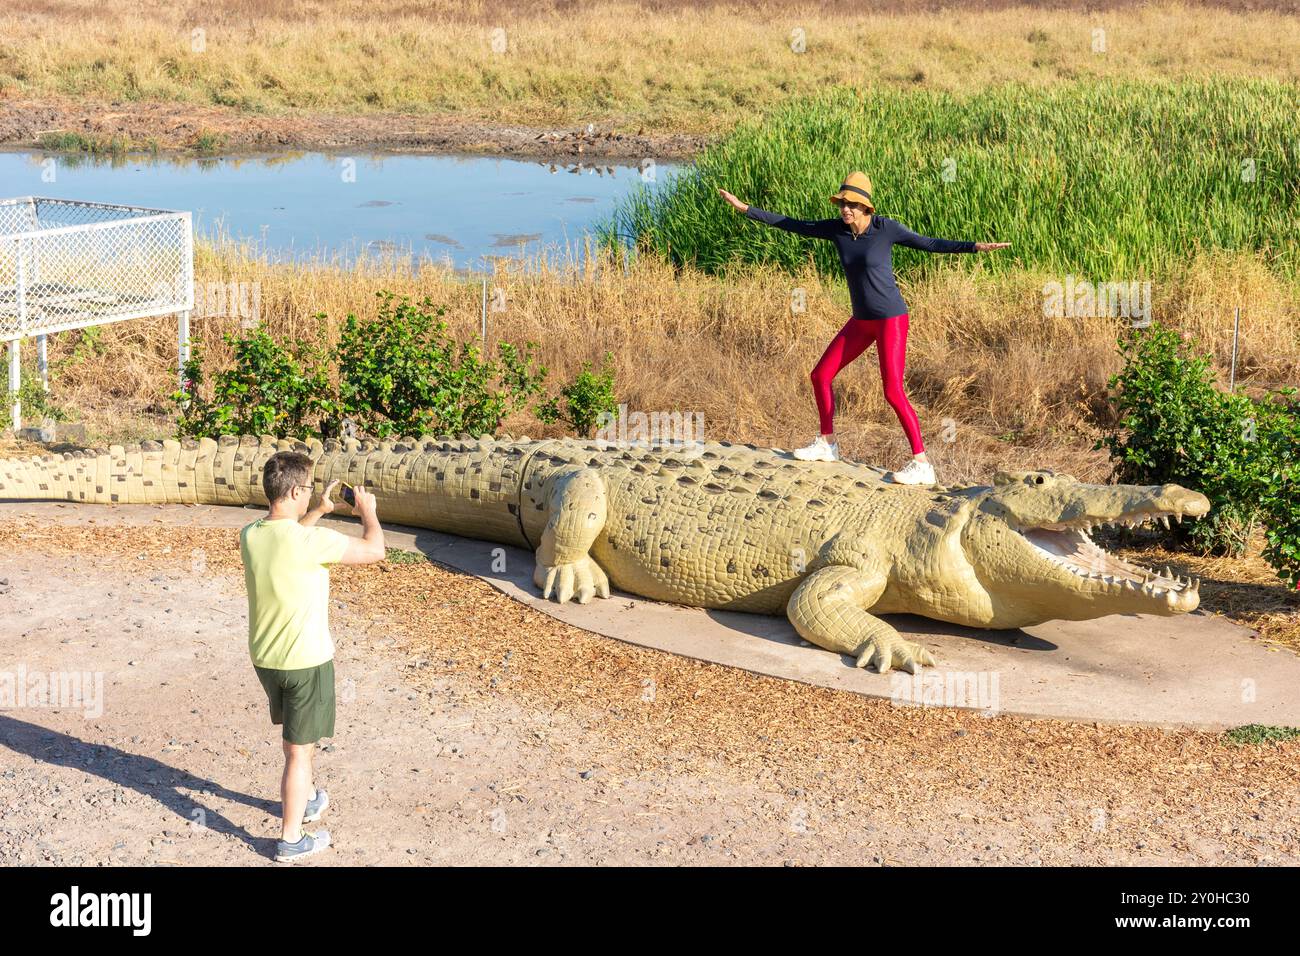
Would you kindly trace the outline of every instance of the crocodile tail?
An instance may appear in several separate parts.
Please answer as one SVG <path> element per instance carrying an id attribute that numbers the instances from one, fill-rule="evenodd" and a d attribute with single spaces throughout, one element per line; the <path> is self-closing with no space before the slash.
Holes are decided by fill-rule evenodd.
<path id="1" fill-rule="evenodd" d="M 52 500 L 108 504 L 267 504 L 261 485 L 262 469 L 267 458 L 281 450 L 300 450 L 316 461 L 322 456 L 322 444 L 264 437 L 222 435 L 218 438 L 149 441 L 21 458 L 0 459 L 0 500 Z"/>
<path id="2" fill-rule="evenodd" d="M 313 460 L 314 503 L 331 480 L 339 479 L 375 492 L 382 520 L 514 544 L 528 544 L 520 505 L 524 466 L 531 451 L 550 442 L 434 438 L 428 435 L 388 441 L 333 440 L 304 442 L 263 436 L 222 435 L 217 438 L 151 441 L 27 458 L 0 459 L 0 500 L 56 500 L 83 503 L 245 505 L 268 506 L 261 477 L 266 461 L 278 451 L 301 451 Z M 340 515 L 351 511 L 334 495 Z"/>

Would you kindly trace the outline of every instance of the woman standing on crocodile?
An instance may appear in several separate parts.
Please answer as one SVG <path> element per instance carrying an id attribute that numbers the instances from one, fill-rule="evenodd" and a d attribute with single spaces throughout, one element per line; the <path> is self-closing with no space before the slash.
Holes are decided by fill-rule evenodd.
<path id="1" fill-rule="evenodd" d="M 871 181 L 863 172 L 850 172 L 830 201 L 839 207 L 840 216 L 821 220 L 797 220 L 744 203 L 722 188 L 718 193 L 737 210 L 754 219 L 800 235 L 831 240 L 836 245 L 849 288 L 853 314 L 832 340 L 810 375 L 820 420 L 820 434 L 809 446 L 793 451 L 799 460 L 838 460 L 839 454 L 833 431 L 834 403 L 831 382 L 837 374 L 875 341 L 885 397 L 896 413 L 909 440 L 914 458 L 902 469 L 888 473 L 887 479 L 906 484 L 935 484 L 934 470 L 925 452 L 917 416 L 903 389 L 906 338 L 909 320 L 908 309 L 897 287 L 892 264 L 892 245 L 899 244 L 931 252 L 949 253 L 982 252 L 1009 247 L 1010 243 L 958 241 L 920 236 L 895 220 L 875 214 Z"/>

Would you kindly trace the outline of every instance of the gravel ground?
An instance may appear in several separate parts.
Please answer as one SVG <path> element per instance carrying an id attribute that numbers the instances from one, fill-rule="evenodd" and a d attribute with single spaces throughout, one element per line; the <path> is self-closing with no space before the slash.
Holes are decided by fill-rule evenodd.
<path id="1" fill-rule="evenodd" d="M 520 605 L 479 580 L 429 562 L 335 569 L 332 614 L 340 697 L 337 733 L 317 759 L 317 782 L 331 792 L 325 820 L 337 846 L 312 865 L 372 863 L 1002 864 L 1300 864 L 1300 791 L 1294 774 L 1300 743 L 1238 747 L 1211 733 L 1086 725 L 910 708 L 684 659 L 592 635 Z M 103 517 L 74 528 L 25 519 L 0 523 L 0 674 L 102 673 L 102 707 L 0 706 L 0 864 L 267 864 L 278 829 L 279 738 L 246 655 L 246 620 L 236 532 L 227 529 L 115 527 L 107 508 Z"/>

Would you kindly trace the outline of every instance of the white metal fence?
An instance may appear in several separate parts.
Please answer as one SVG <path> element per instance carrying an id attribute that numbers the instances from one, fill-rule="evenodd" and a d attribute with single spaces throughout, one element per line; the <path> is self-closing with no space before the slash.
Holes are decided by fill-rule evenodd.
<path id="1" fill-rule="evenodd" d="M 37 336 L 44 380 L 44 338 L 46 334 L 129 319 L 174 314 L 180 316 L 180 362 L 186 360 L 189 312 L 193 309 L 193 247 L 191 213 L 83 201 L 27 197 L 0 201 L 0 342 L 10 342 L 10 391 L 19 390 L 19 340 Z M 12 412 L 14 430 L 20 428 L 20 407 L 15 403 Z"/>

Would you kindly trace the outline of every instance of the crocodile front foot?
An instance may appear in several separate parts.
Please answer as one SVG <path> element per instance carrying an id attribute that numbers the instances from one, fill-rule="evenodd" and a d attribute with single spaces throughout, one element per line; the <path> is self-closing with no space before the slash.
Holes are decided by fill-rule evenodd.
<path id="1" fill-rule="evenodd" d="M 543 490 L 547 501 L 547 523 L 535 553 L 536 562 L 533 579 L 536 586 L 542 589 L 544 599 L 549 599 L 554 590 L 557 602 L 566 603 L 576 596 L 578 603 L 585 604 L 595 596 L 608 598 L 610 593 L 607 575 L 590 556 L 589 550 L 603 528 L 607 515 L 607 497 L 603 482 L 597 469 L 575 466 L 556 473 L 549 480 L 549 487 Z"/>
<path id="2" fill-rule="evenodd" d="M 892 626 L 866 610 L 879 598 L 885 587 L 885 575 L 867 566 L 859 567 L 833 565 L 818 569 L 807 576 L 793 592 L 787 604 L 787 615 L 798 634 L 809 642 L 835 652 L 853 656 L 857 667 L 872 665 L 883 675 L 895 667 L 914 674 L 919 666 L 935 666 L 935 658 L 921 645 L 904 639 Z M 833 548 L 827 554 L 834 556 Z"/>
<path id="3" fill-rule="evenodd" d="M 595 595 L 607 599 L 610 595 L 609 582 L 606 574 L 591 557 L 582 557 L 575 561 L 557 565 L 546 565 L 539 560 L 535 566 L 534 582 L 542 591 L 543 598 L 549 600 L 554 590 L 558 603 L 565 603 L 576 597 L 578 604 L 587 604 Z"/>
<path id="4" fill-rule="evenodd" d="M 855 666 L 861 669 L 873 664 L 879 673 L 887 673 L 891 668 L 896 667 L 914 675 L 918 666 L 935 666 L 936 662 L 932 654 L 923 646 L 896 636 L 877 634 L 867 639 L 862 645 L 857 655 Z"/>

